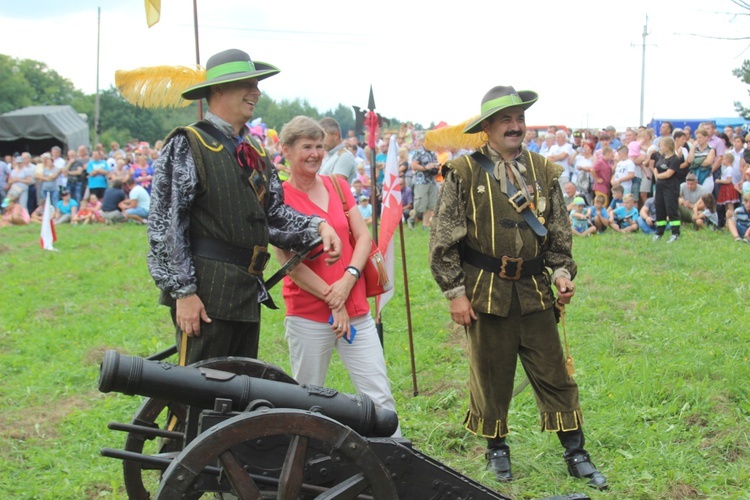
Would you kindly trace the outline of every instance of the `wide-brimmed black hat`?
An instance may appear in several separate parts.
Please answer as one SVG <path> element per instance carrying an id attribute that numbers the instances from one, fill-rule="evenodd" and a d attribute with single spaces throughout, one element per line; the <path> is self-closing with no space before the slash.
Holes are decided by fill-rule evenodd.
<path id="1" fill-rule="evenodd" d="M 229 49 L 214 55 L 208 59 L 206 66 L 206 81 L 191 87 L 182 92 L 182 98 L 188 100 L 196 100 L 206 97 L 212 85 L 237 81 L 253 78 L 260 80 L 279 73 L 279 69 L 272 65 L 258 61 L 252 61 L 246 52 L 236 49 Z"/>
<path id="2" fill-rule="evenodd" d="M 481 109 L 481 116 L 467 125 L 464 129 L 463 133 L 477 133 L 481 131 L 481 124 L 483 120 L 504 109 L 515 106 L 522 106 L 525 110 L 532 105 L 538 98 L 538 93 L 531 91 L 517 91 L 511 86 L 496 86 L 486 93 L 482 100 Z"/>

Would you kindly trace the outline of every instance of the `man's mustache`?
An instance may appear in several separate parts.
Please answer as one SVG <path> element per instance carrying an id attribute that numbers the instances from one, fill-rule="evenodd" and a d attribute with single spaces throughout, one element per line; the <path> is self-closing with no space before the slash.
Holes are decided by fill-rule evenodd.
<path id="1" fill-rule="evenodd" d="M 504 134 L 507 137 L 519 137 L 523 134 L 519 131 L 509 131 Z"/>

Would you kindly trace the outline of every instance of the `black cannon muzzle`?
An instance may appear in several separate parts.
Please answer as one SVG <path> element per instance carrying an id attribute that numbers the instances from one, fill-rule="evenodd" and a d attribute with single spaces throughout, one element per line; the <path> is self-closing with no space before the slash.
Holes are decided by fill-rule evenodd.
<path id="1" fill-rule="evenodd" d="M 98 386 L 101 392 L 118 392 L 128 395 L 138 395 L 176 402 L 205 409 L 212 409 L 217 398 L 231 399 L 234 410 L 244 410 L 252 401 L 265 400 L 277 408 L 291 408 L 315 411 L 334 419 L 366 437 L 387 437 L 392 435 L 398 427 L 398 418 L 395 412 L 375 407 L 371 399 L 364 395 L 349 395 L 332 389 L 315 386 L 296 385 L 206 368 L 182 367 L 163 362 L 149 361 L 138 357 L 122 355 L 110 349 L 105 354 L 101 365 Z"/>

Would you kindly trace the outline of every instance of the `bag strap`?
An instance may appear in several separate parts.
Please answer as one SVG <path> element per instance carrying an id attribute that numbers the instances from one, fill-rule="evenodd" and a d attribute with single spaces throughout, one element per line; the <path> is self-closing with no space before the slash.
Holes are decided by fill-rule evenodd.
<path id="1" fill-rule="evenodd" d="M 345 197 L 342 189 L 335 175 L 331 176 L 327 176 L 332 185 L 334 189 L 337 193 L 342 203 L 346 217 L 349 218 L 349 209 L 348 204 Z"/>

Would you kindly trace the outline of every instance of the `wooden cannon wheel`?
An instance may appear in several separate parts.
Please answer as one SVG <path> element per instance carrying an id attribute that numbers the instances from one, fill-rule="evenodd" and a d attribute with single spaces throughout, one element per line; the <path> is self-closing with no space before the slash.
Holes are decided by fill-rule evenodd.
<path id="1" fill-rule="evenodd" d="M 164 474 L 156 498 L 160 500 L 178 500 L 193 492 L 192 485 L 206 467 L 218 464 L 221 468 L 221 475 L 227 479 L 235 495 L 242 500 L 269 498 L 269 493 L 279 499 L 288 500 L 300 498 L 333 499 L 352 499 L 368 489 L 373 499 L 397 499 L 398 495 L 388 470 L 376 455 L 365 439 L 351 429 L 328 417 L 304 410 L 288 409 L 261 409 L 253 412 L 240 414 L 213 427 L 193 440 L 171 464 Z M 245 469 L 240 444 L 249 444 L 280 436 L 289 438 L 285 457 L 278 471 L 278 479 L 252 476 Z M 354 473 L 328 488 L 303 483 L 308 456 L 314 455 L 318 461 L 322 454 Z"/>
<path id="2" fill-rule="evenodd" d="M 162 429 L 183 431 L 185 425 L 187 410 L 185 405 L 148 397 L 140 406 L 130 423 Z M 297 385 L 296 381 L 279 368 L 270 364 L 250 358 L 232 357 L 225 357 L 201 361 L 191 366 L 210 368 L 252 377 L 273 380 Z M 161 474 L 161 469 L 153 469 L 140 463 L 124 460 L 123 465 L 124 484 L 129 498 L 137 500 L 147 500 L 151 498 L 150 490 L 156 490 Z M 124 450 L 136 453 L 144 453 L 147 447 L 156 448 L 154 455 L 166 456 L 175 454 L 182 450 L 182 443 L 176 442 L 165 444 L 148 436 L 130 432 L 126 438 Z"/>

